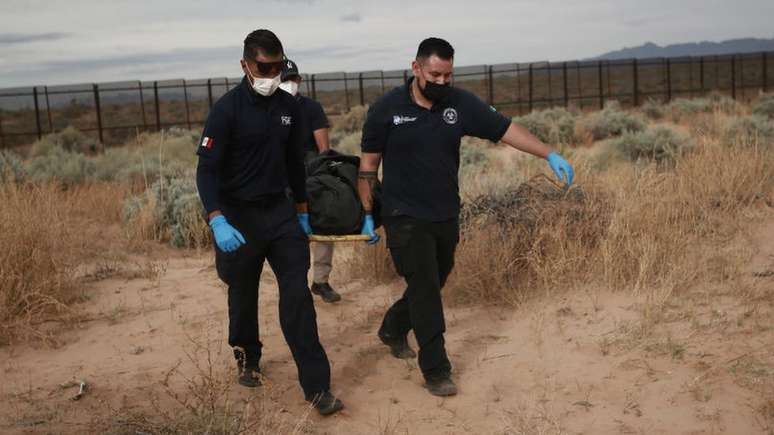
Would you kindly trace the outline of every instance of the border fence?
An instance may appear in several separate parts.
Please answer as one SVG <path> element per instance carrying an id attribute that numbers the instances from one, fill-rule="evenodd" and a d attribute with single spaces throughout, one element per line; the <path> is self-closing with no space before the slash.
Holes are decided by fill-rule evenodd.
<path id="1" fill-rule="evenodd" d="M 499 110 L 511 116 L 554 106 L 585 108 L 602 108 L 606 100 L 617 100 L 626 107 L 637 106 L 651 98 L 665 103 L 675 98 L 692 98 L 713 91 L 729 95 L 734 99 L 748 101 L 762 92 L 768 92 L 774 81 L 774 52 L 763 52 L 712 56 L 641 59 L 518 63 L 456 67 L 454 73 L 454 86 L 469 90 Z M 219 97 L 240 83 L 241 78 L 211 78 L 195 80 L 142 81 L 0 89 L 0 149 L 27 144 L 42 136 L 71 126 L 94 135 L 104 144 L 122 143 L 139 132 L 156 131 L 174 126 L 193 128 L 204 124 L 208 111 Z M 343 73 L 305 74 L 300 91 L 321 102 L 328 114 L 334 116 L 345 113 L 354 106 L 369 104 L 388 90 L 406 82 L 411 75 L 410 70 Z"/>

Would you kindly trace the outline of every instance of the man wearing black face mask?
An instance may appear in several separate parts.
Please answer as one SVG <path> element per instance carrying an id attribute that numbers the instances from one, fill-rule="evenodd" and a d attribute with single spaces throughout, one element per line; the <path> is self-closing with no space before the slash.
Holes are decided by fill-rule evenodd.
<path id="1" fill-rule="evenodd" d="M 378 336 L 396 358 L 413 358 L 416 354 L 407 343 L 407 334 L 412 329 L 419 345 L 418 361 L 430 393 L 439 396 L 452 396 L 458 391 L 451 379 L 451 364 L 446 354 L 444 338 L 445 324 L 440 291 L 453 267 L 459 229 L 458 217 L 460 209 L 458 178 L 461 137 L 468 135 L 503 142 L 521 151 L 546 159 L 553 172 L 569 186 L 573 177 L 572 167 L 548 146 L 467 91 L 450 87 L 453 70 L 454 49 L 446 40 L 429 37 L 421 43 L 412 66 L 413 77 L 407 84 L 384 95 L 370 107 L 363 130 L 359 188 L 362 203 L 368 214 L 372 208 L 371 193 L 380 163 L 384 160 L 383 175 L 382 211 L 388 247 L 397 271 L 406 281 L 407 287 L 402 297 L 390 307 L 384 317 Z M 362 233 L 371 236 L 370 244 L 380 240 L 374 231 L 373 216 L 367 214 Z"/>

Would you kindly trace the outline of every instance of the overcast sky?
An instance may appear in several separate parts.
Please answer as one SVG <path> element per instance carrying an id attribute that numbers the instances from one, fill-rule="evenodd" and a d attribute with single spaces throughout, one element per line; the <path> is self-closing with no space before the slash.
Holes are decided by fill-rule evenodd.
<path id="1" fill-rule="evenodd" d="M 455 62 L 457 66 L 548 60 L 569 60 L 590 57 L 627 46 L 635 46 L 650 41 L 661 45 L 705 40 L 716 41 L 744 37 L 774 37 L 774 0 L 453 0 L 439 1 L 263 0 L 109 0 L 0 0 L 0 87 L 175 78 L 240 77 L 239 61 L 244 35 L 257 28 L 271 28 L 281 39 L 289 57 L 297 61 L 303 73 L 407 68 L 421 38 L 437 35 L 451 41 L 457 52 Z"/>

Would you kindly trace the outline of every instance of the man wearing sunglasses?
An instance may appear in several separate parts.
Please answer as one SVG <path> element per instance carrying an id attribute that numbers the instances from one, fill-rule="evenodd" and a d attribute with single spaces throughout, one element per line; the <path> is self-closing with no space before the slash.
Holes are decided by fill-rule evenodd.
<path id="1" fill-rule="evenodd" d="M 407 335 L 413 329 L 419 348 L 418 361 L 430 393 L 439 396 L 456 395 L 457 389 L 450 376 L 452 368 L 445 349 L 444 335 L 445 329 L 441 290 L 454 265 L 454 256 L 459 237 L 459 220 L 460 202 L 458 184 L 461 137 L 468 135 L 505 143 L 519 150 L 546 159 L 554 173 L 569 186 L 573 179 L 573 168 L 547 145 L 469 92 L 450 87 L 453 70 L 454 48 L 441 38 L 428 38 L 420 44 L 412 68 L 413 76 L 406 84 L 384 95 L 370 107 L 363 130 L 359 187 L 361 199 L 367 212 L 372 209 L 371 191 L 383 157 L 383 220 L 389 249 L 397 271 L 406 281 L 407 287 L 402 297 L 390 307 L 384 317 L 378 336 L 396 358 L 412 358 L 418 355 L 408 346 Z M 362 232 L 372 237 L 369 243 L 377 242 L 372 215 L 367 215 Z"/>
<path id="2" fill-rule="evenodd" d="M 292 95 L 297 99 L 305 116 L 310 130 L 305 139 L 305 153 L 307 162 L 315 157 L 320 153 L 330 149 L 329 136 L 330 123 L 320 103 L 299 93 L 299 87 L 302 80 L 297 64 L 290 59 L 286 59 L 281 77 L 282 81 L 280 88 Z M 333 303 L 338 301 L 342 298 L 337 291 L 329 284 L 329 279 L 332 268 L 334 246 L 333 242 L 316 242 L 312 245 L 313 261 L 313 282 L 311 288 L 312 293 L 318 295 L 327 303 Z"/>
<path id="3" fill-rule="evenodd" d="M 229 338 L 238 366 L 240 384 L 250 387 L 260 386 L 259 362 L 262 352 L 258 324 L 258 289 L 264 261 L 268 261 L 277 278 L 279 290 L 279 316 L 282 331 L 297 366 L 299 380 L 307 400 L 313 403 L 320 414 L 329 415 L 342 409 L 342 403 L 330 393 L 330 364 L 319 340 L 315 311 L 307 279 L 310 264 L 308 236 L 311 232 L 306 201 L 304 155 L 303 145 L 307 128 L 296 99 L 284 92 L 277 92 L 284 63 L 284 51 L 281 43 L 273 32 L 261 29 L 250 33 L 244 41 L 244 51 L 241 66 L 245 75 L 241 83 L 218 100 L 210 111 L 198 150 L 197 185 L 215 240 L 215 257 L 218 276 L 228 286 Z M 291 190 L 295 206 L 285 193 L 287 188 Z"/>

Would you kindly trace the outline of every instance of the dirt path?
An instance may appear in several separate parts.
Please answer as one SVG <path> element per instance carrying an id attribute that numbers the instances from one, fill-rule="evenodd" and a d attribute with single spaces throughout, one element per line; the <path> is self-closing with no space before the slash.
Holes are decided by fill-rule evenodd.
<path id="1" fill-rule="evenodd" d="M 321 336 L 332 363 L 334 392 L 345 401 L 346 410 L 327 420 L 310 414 L 313 433 L 432 433 L 715 434 L 767 434 L 774 429 L 774 363 L 774 323 L 771 314 L 774 261 L 774 224 L 767 224 L 752 238 L 759 251 L 750 265 L 755 296 L 743 300 L 701 291 L 670 304 L 661 320 L 650 326 L 642 321 L 643 300 L 626 293 L 586 287 L 518 309 L 449 307 L 447 344 L 461 395 L 446 399 L 431 397 L 423 388 L 417 364 L 392 358 L 374 335 L 385 307 L 402 291 L 400 282 L 371 288 L 358 282 L 347 284 L 343 271 L 336 270 L 332 281 L 342 292 L 343 302 L 329 306 L 316 299 Z M 88 285 L 90 298 L 83 308 L 90 319 L 59 335 L 64 343 L 56 349 L 33 344 L 0 348 L 0 433 L 80 432 L 77 424 L 102 409 L 98 404 L 127 405 L 140 410 L 145 393 L 161 384 L 174 366 L 184 373 L 194 370 L 185 354 L 203 343 L 214 346 L 217 365 L 231 367 L 231 357 L 223 344 L 227 322 L 225 290 L 216 278 L 209 253 L 145 264 L 144 272 L 110 271 Z M 269 389 L 281 392 L 277 399 L 290 416 L 304 415 L 306 409 L 290 355 L 278 327 L 276 282 L 269 272 L 262 277 L 260 327 L 265 346 L 262 364 Z M 86 379 L 92 390 L 80 401 L 67 400 L 76 389 L 60 387 L 64 382 Z M 243 397 L 260 392 L 241 388 L 236 394 Z"/>

